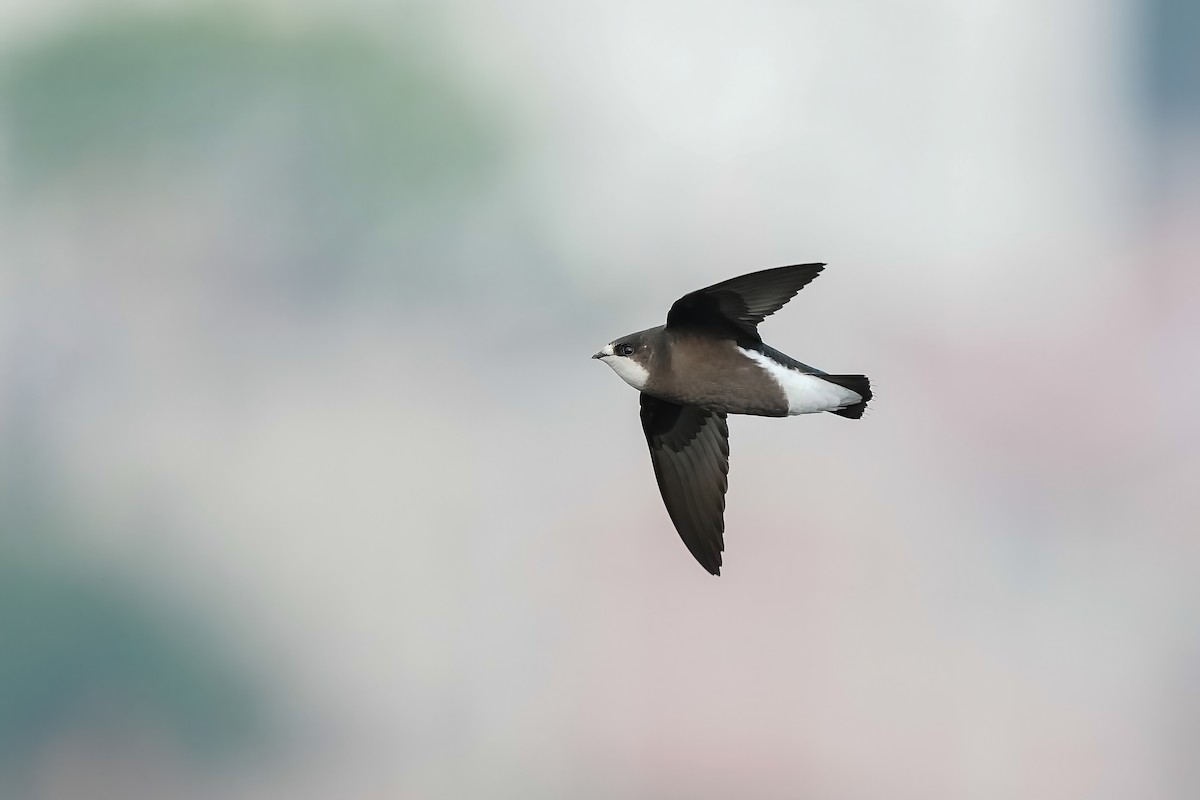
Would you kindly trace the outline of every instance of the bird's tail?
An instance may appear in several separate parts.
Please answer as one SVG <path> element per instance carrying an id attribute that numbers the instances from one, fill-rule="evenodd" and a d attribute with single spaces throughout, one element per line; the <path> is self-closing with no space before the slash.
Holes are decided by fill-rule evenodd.
<path id="1" fill-rule="evenodd" d="M 862 415 L 873 396 L 868 378 L 863 375 L 832 375 L 822 374 L 821 379 L 850 390 L 860 395 L 863 399 L 859 402 L 830 412 L 837 415 L 853 419 L 859 419 Z"/>

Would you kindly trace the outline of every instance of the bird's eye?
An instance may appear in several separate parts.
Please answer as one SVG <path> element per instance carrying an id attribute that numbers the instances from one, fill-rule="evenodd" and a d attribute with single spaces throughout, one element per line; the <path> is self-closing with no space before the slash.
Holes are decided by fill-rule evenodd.
<path id="1" fill-rule="evenodd" d="M 631 344 L 625 343 L 617 347 L 617 353 L 622 356 L 630 356 L 635 352 L 636 348 Z"/>

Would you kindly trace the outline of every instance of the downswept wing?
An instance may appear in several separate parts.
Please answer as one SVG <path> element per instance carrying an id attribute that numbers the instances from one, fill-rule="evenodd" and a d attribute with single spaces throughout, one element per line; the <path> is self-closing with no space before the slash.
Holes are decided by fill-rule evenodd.
<path id="1" fill-rule="evenodd" d="M 674 303 L 667 316 L 667 329 L 697 327 L 716 332 L 722 331 L 739 340 L 746 339 L 756 343 L 761 341 L 756 327 L 767 316 L 777 311 L 823 270 L 824 263 L 813 263 L 774 268 L 739 276 L 687 294 Z"/>
<path id="2" fill-rule="evenodd" d="M 669 515 L 684 543 L 699 563 L 710 573 L 718 576 L 722 562 L 725 496 L 727 481 L 729 448 L 726 416 L 697 407 L 677 405 L 642 393 L 641 398 L 641 418 L 660 492 Z"/>

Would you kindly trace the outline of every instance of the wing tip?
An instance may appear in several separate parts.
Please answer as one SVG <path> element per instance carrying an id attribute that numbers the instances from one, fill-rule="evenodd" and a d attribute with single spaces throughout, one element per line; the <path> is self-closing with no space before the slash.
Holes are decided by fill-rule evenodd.
<path id="1" fill-rule="evenodd" d="M 828 267 L 828 262 L 808 262 L 783 266 L 775 269 L 783 270 L 794 269 L 806 269 L 811 270 L 814 274 L 822 272 L 827 265 Z"/>
<path id="2" fill-rule="evenodd" d="M 693 553 L 697 560 L 704 569 L 712 575 L 719 577 L 721 569 L 723 565 L 723 553 L 724 547 L 723 536 L 719 536 L 716 542 L 716 547 L 709 548 L 708 552 L 703 554 L 706 558 L 701 558 L 701 553 Z"/>

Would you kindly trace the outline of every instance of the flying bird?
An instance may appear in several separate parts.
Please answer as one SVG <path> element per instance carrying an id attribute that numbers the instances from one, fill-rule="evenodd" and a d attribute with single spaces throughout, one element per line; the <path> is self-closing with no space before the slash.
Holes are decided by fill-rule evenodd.
<path id="1" fill-rule="evenodd" d="M 709 573 L 719 576 L 722 563 L 725 500 L 729 455 L 727 414 L 743 414 L 778 417 L 827 411 L 853 420 L 861 417 L 872 394 L 866 375 L 829 374 L 802 363 L 763 343 L 756 326 L 784 305 L 825 268 L 823 262 L 773 268 L 736 277 L 684 295 L 670 307 L 665 325 L 623 336 L 594 354 L 640 393 L 640 415 L 659 489 L 667 512 L 688 550 Z"/>

